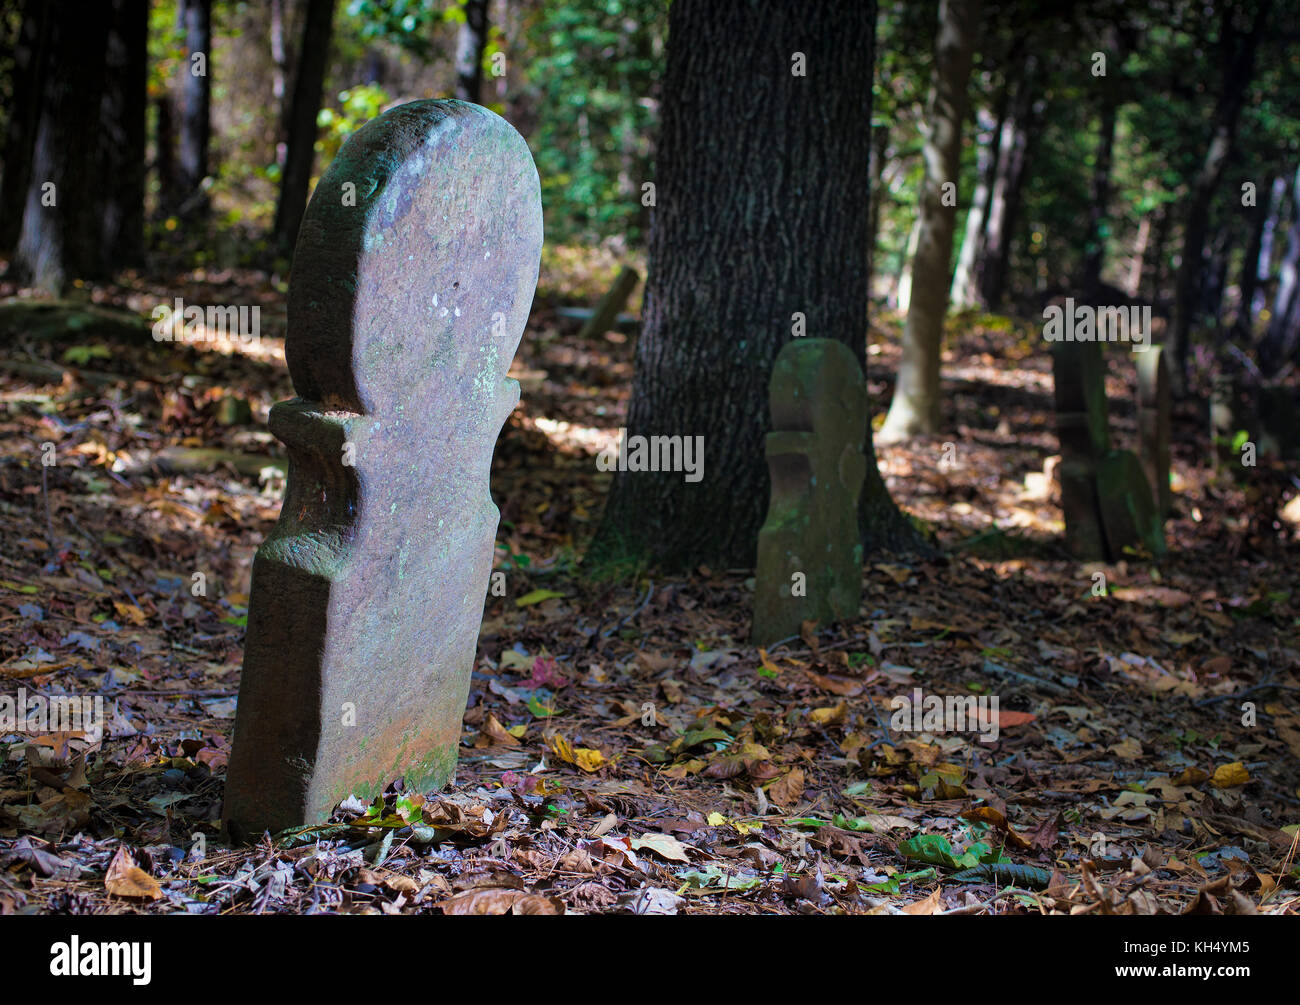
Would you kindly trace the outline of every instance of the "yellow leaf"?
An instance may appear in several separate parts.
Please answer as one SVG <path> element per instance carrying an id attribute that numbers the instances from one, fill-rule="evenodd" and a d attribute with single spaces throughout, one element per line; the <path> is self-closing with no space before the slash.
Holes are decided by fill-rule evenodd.
<path id="1" fill-rule="evenodd" d="M 1238 761 L 1218 766 L 1215 770 L 1210 783 L 1217 788 L 1229 788 L 1243 785 L 1250 781 L 1250 776 L 1243 763 Z"/>
<path id="2" fill-rule="evenodd" d="M 847 715 L 847 706 L 844 701 L 835 706 L 816 708 L 811 711 L 810 717 L 814 724 L 824 726 L 842 723 Z"/>
<path id="3" fill-rule="evenodd" d="M 721 813 L 714 811 L 709 814 L 706 821 L 709 826 L 722 826 L 726 825 L 728 821 L 726 816 Z"/>
<path id="4" fill-rule="evenodd" d="M 105 878 L 105 886 L 108 893 L 124 897 L 158 900 L 163 896 L 159 882 L 138 867 L 124 845 L 119 847 L 109 865 Z"/>
<path id="5" fill-rule="evenodd" d="M 523 607 L 537 604 L 550 599 L 561 598 L 565 596 L 564 593 L 546 589 L 536 589 L 524 595 L 516 600 L 516 606 Z"/>
<path id="6" fill-rule="evenodd" d="M 576 748 L 574 752 L 575 762 L 580 769 L 590 773 L 598 771 L 605 763 L 604 758 L 599 750 L 588 748 Z"/>
<path id="7" fill-rule="evenodd" d="M 129 621 L 136 626 L 141 626 L 147 623 L 148 619 L 144 612 L 136 605 L 114 601 L 113 605 L 118 614 Z"/>

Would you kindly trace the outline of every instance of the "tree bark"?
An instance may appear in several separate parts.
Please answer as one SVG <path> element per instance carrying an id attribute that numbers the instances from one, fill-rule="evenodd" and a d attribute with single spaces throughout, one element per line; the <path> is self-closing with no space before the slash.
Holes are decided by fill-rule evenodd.
<path id="1" fill-rule="evenodd" d="M 1268 328 L 1260 349 L 1260 365 L 1267 375 L 1275 374 L 1283 365 L 1294 357 L 1300 347 L 1300 168 L 1297 168 L 1292 187 L 1292 220 L 1285 253 L 1280 266 L 1278 284 Z"/>
<path id="2" fill-rule="evenodd" d="M 1088 303 L 1094 303 L 1100 285 L 1109 230 L 1108 224 L 1112 166 L 1116 124 L 1122 93 L 1122 72 L 1131 42 L 1130 34 L 1114 25 L 1108 25 L 1104 32 L 1104 43 L 1108 57 L 1106 75 L 1101 78 L 1098 150 L 1092 174 L 1092 194 L 1089 211 L 1088 232 L 1081 288 Z"/>
<path id="3" fill-rule="evenodd" d="M 1278 227 L 1281 220 L 1288 185 L 1286 176 L 1280 174 L 1274 177 L 1271 187 L 1268 209 L 1264 222 L 1255 266 L 1257 284 L 1267 284 L 1272 280 L 1275 243 Z M 1262 311 L 1266 303 L 1267 293 L 1263 286 L 1256 285 L 1252 302 L 1252 319 Z"/>
<path id="4" fill-rule="evenodd" d="M 627 425 L 627 435 L 704 436 L 703 479 L 687 483 L 682 472 L 618 472 L 588 560 L 607 567 L 648 562 L 671 572 L 706 564 L 751 567 L 770 494 L 764 438 L 770 427 L 769 383 L 776 354 L 791 337 L 793 314 L 805 316 L 807 334 L 846 342 L 866 369 L 868 214 L 860 199 L 869 191 L 870 114 L 875 18 L 874 4 L 811 0 L 803 4 L 675 0 L 669 11 L 669 39 L 656 173 L 657 199 L 649 237 L 650 268 Z M 870 546 L 906 539 L 911 528 L 883 490 L 868 437 L 868 484 L 864 489 L 864 523 L 876 536 Z M 801 59 L 807 75 L 794 75 Z"/>
<path id="5" fill-rule="evenodd" d="M 1041 128 L 1045 105 L 1038 95 L 1039 83 L 1037 58 L 1029 55 L 1010 108 L 1002 124 L 996 174 L 990 199 L 983 255 L 977 266 L 981 300 L 990 311 L 1001 308 L 1008 268 L 1011 238 L 1017 217 L 1026 169 Z"/>
<path id="6" fill-rule="evenodd" d="M 101 244 L 102 179 L 94 138 L 100 126 L 101 96 L 104 84 L 105 64 L 104 41 L 110 26 L 110 8 L 104 4 L 83 5 L 72 0 L 48 0 L 49 41 L 21 229 L 12 265 L 15 279 L 58 296 L 72 278 L 98 279 L 109 274 L 110 263 Z M 76 156 L 75 151 L 88 145 L 89 156 Z"/>
<path id="7" fill-rule="evenodd" d="M 144 202 L 147 87 L 146 83 L 148 0 L 111 0 L 112 24 L 107 38 L 105 84 L 102 98 L 99 149 L 103 171 L 104 203 L 101 213 L 101 246 L 111 262 L 118 266 L 138 266 L 144 261 Z"/>
<path id="8" fill-rule="evenodd" d="M 209 172 L 211 83 L 212 64 L 211 41 L 211 0 L 182 0 L 177 14 L 185 30 L 187 57 L 181 69 L 179 145 L 177 163 L 179 212 L 185 216 L 204 213 L 208 204 L 201 185 Z M 197 53 L 202 55 L 200 62 L 193 59 Z"/>
<path id="9" fill-rule="evenodd" d="M 314 159 L 318 117 L 329 52 L 335 0 L 309 0 L 288 123 L 288 148 L 274 227 L 275 244 L 281 255 L 291 254 L 297 238 L 298 230 L 307 202 Z"/>
<path id="10" fill-rule="evenodd" d="M 941 0 L 926 118 L 929 128 L 923 152 L 926 168 L 920 203 L 920 232 L 913 267 L 913 286 L 902 341 L 902 356 L 890 409 L 879 435 L 880 442 L 896 442 L 938 431 L 940 420 L 940 369 L 943 329 L 952 274 L 952 248 L 957 210 L 956 187 L 959 179 L 961 134 L 967 107 L 967 92 L 980 8 L 980 0 Z"/>
<path id="11" fill-rule="evenodd" d="M 968 307 L 978 303 L 979 293 L 975 280 L 976 264 L 983 252 L 989 202 L 996 165 L 996 157 L 1005 103 L 995 118 L 982 108 L 976 115 L 982 137 L 978 140 L 977 155 L 977 183 L 969 210 L 950 294 L 953 306 Z"/>
<path id="12" fill-rule="evenodd" d="M 13 63 L 11 97 L 3 149 L 3 178 L 0 182 L 0 249 L 13 250 L 19 238 L 28 189 L 34 144 L 41 105 L 42 82 L 49 37 L 49 8 L 44 0 L 27 0 L 23 8 L 18 34 L 12 55 Z"/>
<path id="13" fill-rule="evenodd" d="M 1243 37 L 1233 25 L 1234 4 L 1223 6 L 1219 48 L 1225 55 L 1225 72 L 1216 106 L 1209 144 L 1192 186 L 1185 226 L 1181 260 L 1177 280 L 1174 316 L 1167 338 L 1171 392 L 1176 396 L 1186 395 L 1188 388 L 1188 361 L 1192 316 L 1197 307 L 1197 289 L 1201 281 L 1204 265 L 1203 255 L 1211 200 L 1233 149 L 1239 117 L 1253 73 L 1255 55 L 1271 0 L 1260 0 L 1249 31 Z"/>
<path id="14" fill-rule="evenodd" d="M 460 25 L 457 42 L 456 61 L 457 83 L 455 97 L 481 105 L 482 62 L 488 36 L 488 17 L 487 0 L 464 0 L 464 22 Z"/>

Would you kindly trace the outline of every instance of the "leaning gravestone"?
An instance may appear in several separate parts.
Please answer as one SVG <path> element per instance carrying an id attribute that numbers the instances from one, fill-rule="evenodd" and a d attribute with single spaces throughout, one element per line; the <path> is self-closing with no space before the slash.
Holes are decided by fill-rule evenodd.
<path id="1" fill-rule="evenodd" d="M 1171 511 L 1170 475 L 1171 397 L 1167 368 L 1161 346 L 1152 346 L 1139 355 L 1137 367 L 1138 377 L 1138 417 L 1139 453 L 1153 492 L 1157 510 L 1162 517 L 1167 517 Z"/>
<path id="2" fill-rule="evenodd" d="M 1140 545 L 1156 556 L 1165 553 L 1163 525 L 1141 462 L 1133 452 L 1111 449 L 1108 424 L 1108 408 L 1104 385 L 1105 369 L 1100 344 L 1092 341 L 1061 341 L 1053 343 L 1054 392 L 1062 460 L 1059 466 L 1067 550 L 1078 559 L 1118 561 L 1126 548 Z"/>
<path id="3" fill-rule="evenodd" d="M 527 145 L 509 124 L 483 107 L 457 101 L 419 101 L 393 108 L 351 136 L 320 180 L 303 219 L 294 258 L 288 303 L 287 362 L 298 398 L 273 406 L 269 426 L 289 450 L 289 481 L 279 521 L 255 556 L 247 639 L 223 816 L 236 839 L 322 819 L 350 793 L 369 799 L 401 775 L 415 791 L 441 787 L 454 771 L 499 514 L 488 493 L 494 443 L 520 392 L 506 374 L 528 316 L 538 273 L 542 228 L 538 177 Z"/>
<path id="4" fill-rule="evenodd" d="M 857 520 L 858 502 L 866 471 L 864 446 L 868 417 L 868 397 L 862 373 L 850 348 L 835 340 L 801 338 L 787 344 L 777 357 L 770 385 L 773 430 L 765 441 L 772 488 L 769 509 L 758 540 L 753 627 L 754 642 L 762 646 L 799 633 L 803 620 L 829 621 L 857 616 L 861 600 L 862 549 Z"/>

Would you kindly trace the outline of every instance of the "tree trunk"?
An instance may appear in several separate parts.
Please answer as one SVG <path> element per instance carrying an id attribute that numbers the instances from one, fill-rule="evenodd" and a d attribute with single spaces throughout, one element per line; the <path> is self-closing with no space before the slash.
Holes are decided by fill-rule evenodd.
<path id="1" fill-rule="evenodd" d="M 206 212 L 207 201 L 201 185 L 209 172 L 211 74 L 212 70 L 211 35 L 211 0 L 180 0 L 178 14 L 185 31 L 187 58 L 181 69 L 181 106 L 178 156 L 177 160 L 179 213 L 187 216 Z"/>
<path id="2" fill-rule="evenodd" d="M 777 351 L 791 338 L 793 314 L 805 316 L 807 335 L 841 340 L 866 364 L 868 215 L 860 197 L 869 191 L 870 120 L 875 4 L 809 0 L 802 5 L 676 0 L 669 9 L 669 40 L 656 171 L 657 201 L 649 236 L 650 267 L 627 426 L 628 435 L 704 436 L 703 479 L 687 483 L 683 473 L 618 472 L 589 559 L 604 566 L 647 561 L 672 572 L 707 563 L 720 567 L 751 567 L 770 494 L 764 438 L 770 427 L 769 383 Z M 907 538 L 911 528 L 883 490 L 868 437 L 868 483 L 863 492 L 876 545 Z"/>
<path id="3" fill-rule="evenodd" d="M 1210 140 L 1200 168 L 1193 182 L 1185 226 L 1181 261 L 1178 275 L 1173 321 L 1167 338 L 1171 392 L 1177 396 L 1184 396 L 1188 390 L 1187 375 L 1192 316 L 1197 307 L 1197 290 L 1203 274 L 1203 255 L 1210 204 L 1233 148 L 1238 120 L 1253 73 L 1255 54 L 1271 0 L 1260 0 L 1249 32 L 1243 38 L 1231 23 L 1235 7 L 1229 4 L 1223 7 L 1220 42 L 1226 68 L 1216 106 Z"/>
<path id="4" fill-rule="evenodd" d="M 106 42 L 106 74 L 102 100 L 99 144 L 104 186 L 100 244 L 110 261 L 117 266 L 141 266 L 144 258 L 144 216 L 146 85 L 148 0 L 111 0 L 112 24 Z"/>
<path id="5" fill-rule="evenodd" d="M 110 26 L 110 8 L 104 4 L 83 5 L 72 0 L 46 0 L 50 20 L 48 50 L 20 234 L 13 262 L 13 272 L 17 280 L 58 296 L 72 278 L 98 279 L 109 274 L 109 262 L 101 244 L 102 175 L 95 154 L 94 138 L 100 126 L 100 112 L 105 70 L 104 42 Z M 89 142 L 90 156 L 74 155 Z"/>
<path id="6" fill-rule="evenodd" d="M 983 253 L 990 196 L 996 167 L 996 157 L 1005 105 L 1003 101 L 996 118 L 983 108 L 978 111 L 977 120 L 981 136 L 977 149 L 977 183 L 969 210 L 950 294 L 954 307 L 967 307 L 975 305 L 979 299 L 978 287 L 975 281 L 977 262 Z"/>
<path id="7" fill-rule="evenodd" d="M 1125 25 L 1109 24 L 1104 28 L 1103 41 L 1108 59 L 1105 76 L 1100 79 L 1100 121 L 1097 156 L 1092 174 L 1092 196 L 1089 210 L 1088 231 L 1082 280 L 1082 288 L 1088 303 L 1095 303 L 1099 291 L 1109 235 L 1109 203 L 1117 113 L 1127 87 L 1122 75 L 1124 65 L 1136 39 L 1133 29 Z"/>
<path id="8" fill-rule="evenodd" d="M 956 191 L 960 165 L 961 133 L 967 106 L 966 98 L 980 7 L 980 0 L 941 0 L 930 92 L 925 116 L 930 129 L 923 148 L 926 171 L 920 202 L 920 232 L 913 268 L 913 287 L 902 342 L 902 357 L 890 409 L 879 437 L 882 442 L 895 442 L 936 432 L 940 423 L 940 369 L 943 328 L 952 276 L 952 249 L 956 215 Z"/>
<path id="9" fill-rule="evenodd" d="M 457 83 L 455 97 L 481 105 L 482 63 L 488 37 L 488 17 L 487 0 L 464 0 L 464 21 L 460 26 L 457 39 L 456 62 Z"/>
<path id="10" fill-rule="evenodd" d="M 869 223 L 868 232 L 868 290 L 870 294 L 875 273 L 876 255 L 881 209 L 885 188 L 883 181 L 884 164 L 886 159 L 890 134 L 889 124 L 885 123 L 873 123 L 871 131 L 870 167 L 871 187 L 870 206 L 868 212 Z"/>
<path id="11" fill-rule="evenodd" d="M 1145 261 L 1151 234 L 1151 213 L 1147 212 L 1142 215 L 1140 219 L 1128 276 L 1125 284 L 1126 292 L 1130 298 L 1138 298 L 1145 266 Z"/>
<path id="12" fill-rule="evenodd" d="M 277 117 L 275 151 L 277 165 L 283 171 L 287 154 L 287 145 L 284 138 L 286 91 L 287 56 L 284 37 L 285 31 L 286 0 L 271 0 L 270 9 L 270 47 L 273 67 L 272 74 L 272 90 L 273 106 Z"/>
<path id="13" fill-rule="evenodd" d="M 1283 205 L 1286 198 L 1287 178 L 1280 174 L 1273 179 L 1267 213 L 1264 222 L 1255 266 L 1257 284 L 1268 284 L 1272 281 L 1274 252 L 1276 235 L 1283 211 Z M 1267 290 L 1262 286 L 1256 285 L 1252 306 L 1252 320 L 1264 308 L 1267 297 Z"/>
<path id="14" fill-rule="evenodd" d="M 280 255 L 290 255 L 294 247 L 301 219 L 307 203 L 314 158 L 317 124 L 330 45 L 335 0 L 308 0 L 308 4 L 288 125 L 288 148 L 274 227 L 275 244 Z"/>
<path id="15" fill-rule="evenodd" d="M 1296 170 L 1292 187 L 1292 220 L 1285 253 L 1280 267 L 1278 285 L 1268 329 L 1260 348 L 1260 366 L 1268 376 L 1276 373 L 1285 363 L 1294 357 L 1300 345 L 1300 169 Z"/>
<path id="16" fill-rule="evenodd" d="M 990 199 L 983 256 L 977 267 L 981 300 L 989 310 L 1001 308 L 1008 268 L 1011 238 L 1019 208 L 1022 187 L 1029 159 L 1041 128 L 1045 104 L 1038 96 L 1038 66 L 1036 57 L 1030 54 L 1007 115 L 1002 124 L 996 174 Z"/>
<path id="17" fill-rule="evenodd" d="M 11 251 L 18 242 L 29 184 L 33 149 L 41 104 L 42 82 L 49 36 L 49 9 L 45 0 L 27 0 L 23 7 L 22 17 L 13 54 L 11 98 L 3 149 L 3 178 L 0 182 L 0 249 Z"/>

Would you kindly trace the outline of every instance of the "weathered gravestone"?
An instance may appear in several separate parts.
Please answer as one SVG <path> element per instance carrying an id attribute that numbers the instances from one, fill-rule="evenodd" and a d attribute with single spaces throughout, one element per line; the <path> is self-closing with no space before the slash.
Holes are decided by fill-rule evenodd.
<path id="1" fill-rule="evenodd" d="M 1167 369 L 1161 346 L 1153 346 L 1137 356 L 1139 453 L 1152 490 L 1158 513 L 1163 519 L 1171 513 L 1170 467 L 1171 413 L 1171 395 Z"/>
<path id="2" fill-rule="evenodd" d="M 290 283 L 286 355 L 297 398 L 273 406 L 269 427 L 289 449 L 289 478 L 281 516 L 254 561 L 246 648 L 223 816 L 235 838 L 321 819 L 351 793 L 370 799 L 400 775 L 416 791 L 445 785 L 454 770 L 499 515 L 489 496 L 489 470 L 496 437 L 518 399 L 518 385 L 505 376 L 522 333 L 535 289 L 542 238 L 539 181 L 528 147 L 511 126 L 485 108 L 457 101 L 418 101 L 392 109 L 354 134 L 322 177 L 303 218 Z"/>
<path id="3" fill-rule="evenodd" d="M 829 621 L 857 616 L 861 602 L 862 549 L 857 520 L 858 502 L 866 471 L 864 440 L 867 428 L 868 397 L 862 373 L 850 348 L 836 340 L 801 338 L 787 344 L 777 357 L 770 385 L 773 431 L 767 435 L 766 450 L 771 480 L 771 496 L 768 512 L 758 540 L 753 627 L 754 642 L 762 646 L 799 633 L 803 620 Z"/>
<path id="4" fill-rule="evenodd" d="M 1059 341 L 1052 345 L 1055 401 L 1062 460 L 1058 469 L 1066 527 L 1066 550 L 1081 560 L 1119 560 L 1125 547 L 1141 545 L 1155 555 L 1164 553 L 1163 526 L 1141 463 L 1132 452 L 1110 448 L 1104 362 L 1099 343 L 1088 341 Z"/>

